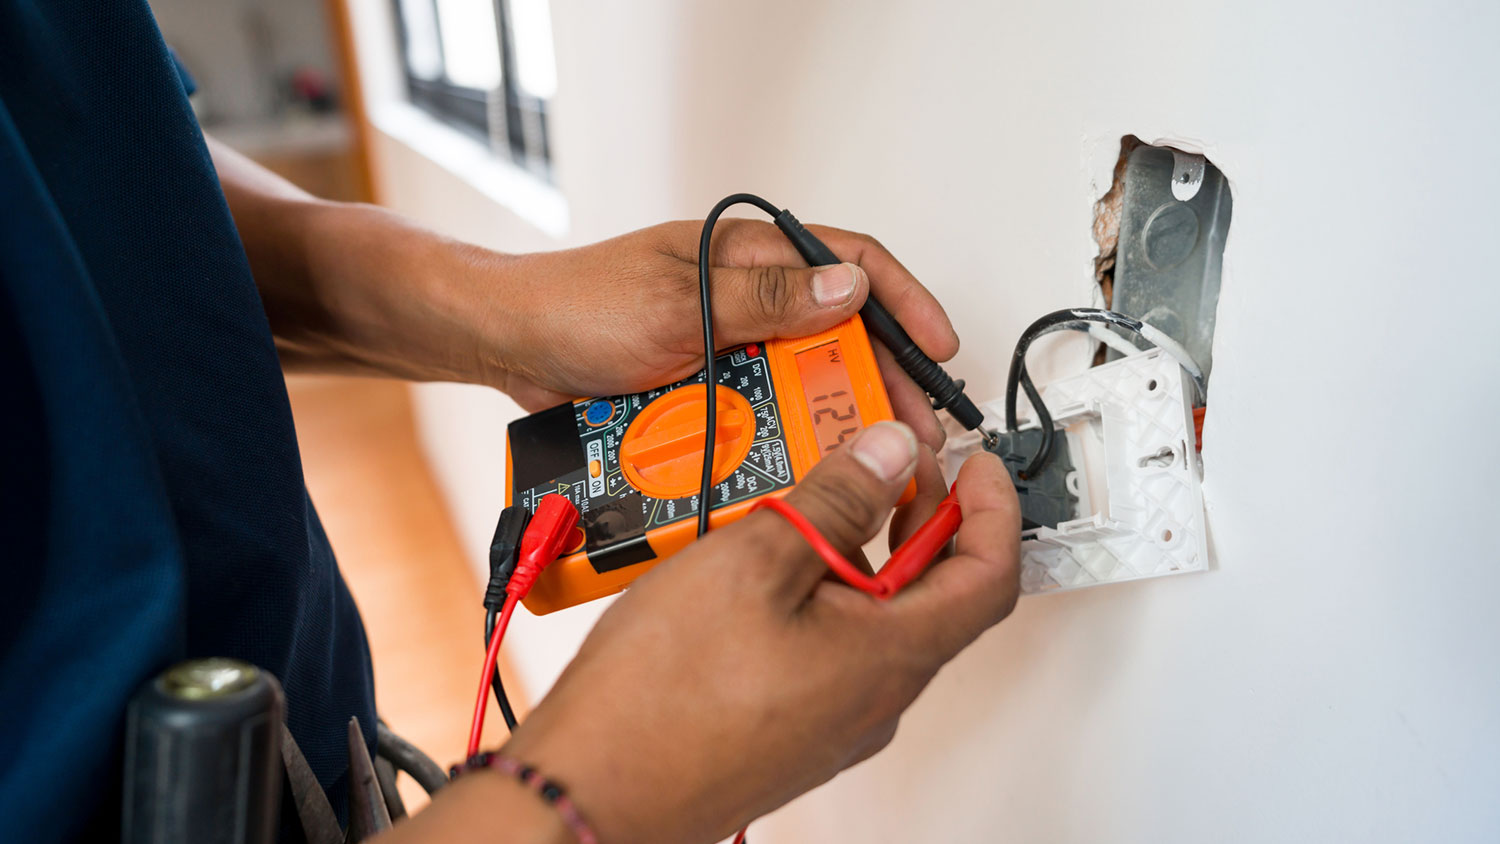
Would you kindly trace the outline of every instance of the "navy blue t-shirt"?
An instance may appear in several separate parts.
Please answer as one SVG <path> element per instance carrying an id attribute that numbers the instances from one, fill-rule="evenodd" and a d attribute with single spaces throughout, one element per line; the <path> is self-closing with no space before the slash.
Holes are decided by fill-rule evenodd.
<path id="1" fill-rule="evenodd" d="M 10 0 L 0 4 L 0 449 L 5 454 L 0 479 L 0 647 L 0 839 L 19 841 L 117 840 L 122 732 L 126 701 L 142 683 L 176 659 L 214 655 L 244 659 L 277 674 L 286 690 L 288 726 L 343 817 L 346 719 L 357 714 L 373 747 L 374 711 L 371 669 L 363 628 L 306 491 L 285 386 L 263 306 L 179 73 L 144 0 Z"/>

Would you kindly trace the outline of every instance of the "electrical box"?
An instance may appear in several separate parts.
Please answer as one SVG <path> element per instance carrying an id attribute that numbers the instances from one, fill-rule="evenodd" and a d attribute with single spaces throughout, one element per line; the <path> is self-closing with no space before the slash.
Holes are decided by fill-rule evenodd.
<path id="1" fill-rule="evenodd" d="M 1110 308 L 1148 322 L 1182 344 L 1207 377 L 1212 369 L 1212 346 L 1221 281 L 1223 256 L 1232 210 L 1232 198 L 1227 178 L 1204 156 L 1164 147 L 1142 145 L 1132 150 L 1126 162 Z"/>

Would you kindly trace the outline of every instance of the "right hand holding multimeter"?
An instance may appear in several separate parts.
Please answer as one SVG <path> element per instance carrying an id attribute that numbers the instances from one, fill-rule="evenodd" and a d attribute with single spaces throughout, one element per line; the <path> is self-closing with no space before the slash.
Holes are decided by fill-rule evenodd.
<path id="1" fill-rule="evenodd" d="M 857 315 L 827 330 L 794 339 L 775 339 L 721 351 L 703 372 L 645 392 L 578 399 L 512 422 L 507 433 L 507 504 L 533 510 L 546 495 L 565 495 L 580 511 L 580 522 L 561 559 L 544 574 L 525 601 L 532 613 L 544 613 L 617 592 L 657 562 L 686 547 L 700 533 L 700 507 L 708 507 L 707 523 L 717 527 L 744 517 L 761 499 L 784 496 L 823 458 L 872 424 L 894 418 L 869 335 L 872 329 L 908 374 L 967 427 L 977 427 L 979 415 L 957 384 L 926 356 L 873 297 Z M 810 265 L 837 263 L 837 257 L 788 213 L 752 196 L 738 195 L 720 203 L 705 226 L 702 244 L 706 246 L 718 214 L 735 201 L 756 204 L 776 217 L 777 226 Z M 705 448 L 710 400 L 715 421 L 711 477 L 705 477 Z M 712 376 L 712 399 L 706 381 Z"/>

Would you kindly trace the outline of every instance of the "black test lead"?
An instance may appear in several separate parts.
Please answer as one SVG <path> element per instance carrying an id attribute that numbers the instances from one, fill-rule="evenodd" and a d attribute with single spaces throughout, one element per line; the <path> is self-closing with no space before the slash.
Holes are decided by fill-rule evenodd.
<path id="1" fill-rule="evenodd" d="M 946 410 L 965 430 L 978 430 L 986 444 L 992 446 L 998 442 L 998 433 L 983 428 L 983 414 L 964 391 L 964 382 L 953 378 L 919 348 L 891 313 L 876 299 L 872 289 L 859 313 L 868 332 L 886 346 L 899 365 L 932 399 L 934 409 Z M 774 222 L 811 267 L 842 263 L 831 250 L 803 226 L 789 210 L 783 209 L 774 215 Z"/>

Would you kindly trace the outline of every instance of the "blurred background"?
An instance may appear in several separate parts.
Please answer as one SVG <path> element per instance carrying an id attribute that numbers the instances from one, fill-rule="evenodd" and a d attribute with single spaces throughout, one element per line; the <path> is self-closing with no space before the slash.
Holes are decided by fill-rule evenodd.
<path id="1" fill-rule="evenodd" d="M 1202 452 L 1213 571 L 1023 599 L 1012 618 L 959 655 L 910 710 L 889 750 L 753 825 L 752 842 L 1495 840 L 1500 837 L 1500 674 L 1491 665 L 1500 577 L 1491 537 L 1500 404 L 1487 332 L 1458 329 L 1452 315 L 1500 310 L 1500 287 L 1489 283 L 1500 161 L 1481 154 L 1500 133 L 1497 3 L 1304 0 L 1001 3 L 779 0 L 739 3 L 680 0 L 152 0 L 165 36 L 200 82 L 195 101 L 205 129 L 323 197 L 379 202 L 453 237 L 507 252 L 567 248 L 670 219 L 701 218 L 726 193 L 754 190 L 804 219 L 876 234 L 944 303 L 964 344 L 951 369 L 980 401 L 1000 396 L 1013 339 L 1040 313 L 1096 301 L 1095 203 L 1110 189 L 1123 137 L 1205 154 L 1229 179 L 1235 197 L 1214 341 L 1213 396 Z M 309 485 L 370 630 L 381 713 L 440 761 L 459 759 L 481 646 L 480 575 L 504 493 L 504 428 L 520 410 L 496 391 L 462 385 L 295 378 L 290 384 Z M 529 701 L 548 689 L 608 601 L 537 618 L 522 612 L 505 643 L 512 688 Z M 1088 366 L 1089 343 L 1062 338 L 1037 347 L 1028 365 L 1039 384 Z M 1453 445 L 1458 458 L 1438 471 L 1415 435 Z M 1423 403 L 1428 429 L 1409 422 L 1408 398 Z"/>
<path id="2" fill-rule="evenodd" d="M 347 97 L 349 65 L 346 44 L 339 39 L 331 4 L 290 0 L 153 0 L 151 5 L 166 40 L 199 83 L 191 102 L 204 129 L 314 194 L 335 199 L 363 202 L 372 199 L 369 173 L 357 135 L 357 118 Z"/>

